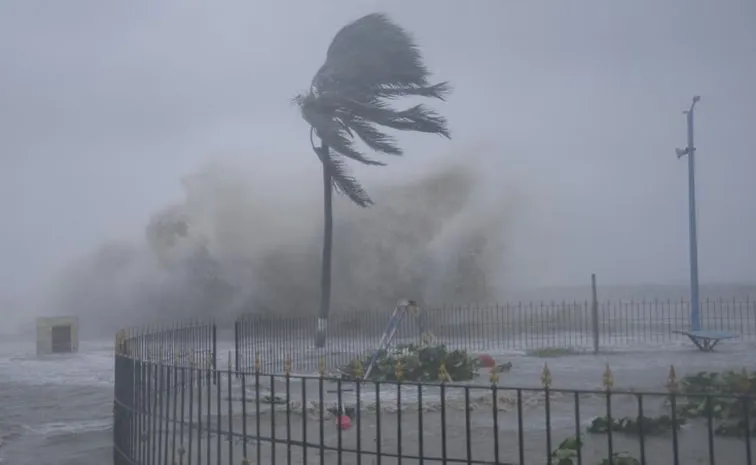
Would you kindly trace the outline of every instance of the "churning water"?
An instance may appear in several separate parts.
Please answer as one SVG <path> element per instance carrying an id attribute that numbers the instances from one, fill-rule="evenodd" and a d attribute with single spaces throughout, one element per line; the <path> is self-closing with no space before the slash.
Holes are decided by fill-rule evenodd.
<path id="1" fill-rule="evenodd" d="M 3 465 L 29 465 L 36 464 L 63 465 L 101 465 L 112 463 L 111 419 L 113 386 L 113 348 L 110 342 L 81 342 L 80 353 L 37 357 L 33 343 L 0 343 L 0 457 Z"/>

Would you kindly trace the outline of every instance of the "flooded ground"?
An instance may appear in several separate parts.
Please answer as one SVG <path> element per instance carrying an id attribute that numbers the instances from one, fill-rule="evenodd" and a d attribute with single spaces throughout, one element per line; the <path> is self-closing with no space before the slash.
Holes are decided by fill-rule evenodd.
<path id="1" fill-rule="evenodd" d="M 100 465 L 112 462 L 113 349 L 111 344 L 103 342 L 81 342 L 81 353 L 37 358 L 32 345 L 8 344 L 0 346 L 0 432 L 2 464 L 25 465 Z M 683 340 L 673 345 L 638 347 L 615 352 L 542 358 L 515 352 L 493 354 L 497 361 L 513 361 L 513 370 L 502 375 L 499 385 L 509 387 L 538 387 L 544 363 L 548 362 L 554 389 L 601 389 L 606 364 L 612 368 L 616 389 L 663 391 L 670 365 L 674 365 L 679 375 L 705 370 L 753 368 L 756 364 L 756 343 L 748 341 L 723 342 L 714 353 L 702 353 Z M 381 449 L 387 451 L 401 447 L 405 453 L 420 447 L 419 432 L 423 431 L 424 452 L 441 450 L 441 427 L 440 394 L 437 388 L 427 388 L 423 393 L 423 423 L 420 427 L 416 391 L 411 387 L 404 387 L 401 414 L 397 414 L 395 388 L 381 389 Z M 466 421 L 471 425 L 470 450 L 474 459 L 492 458 L 494 453 L 492 400 L 482 375 L 470 393 L 474 409 L 467 416 L 464 406 L 464 389 L 447 388 L 446 426 L 448 457 L 465 458 L 467 454 Z M 360 399 L 364 412 L 357 427 L 340 433 L 332 421 L 317 422 L 317 411 L 311 411 L 305 423 L 309 441 L 318 441 L 322 424 L 324 441 L 336 448 L 341 434 L 342 446 L 355 447 L 359 431 L 362 448 L 377 447 L 378 420 L 375 414 L 375 392 L 363 392 Z M 544 403 L 543 394 L 525 392 L 523 415 L 525 463 L 542 463 L 546 444 Z M 503 399 L 498 414 L 500 459 L 514 462 L 518 460 L 516 391 L 501 390 Z M 574 400 L 570 394 L 553 393 L 551 401 L 552 447 L 575 431 Z M 680 440 L 692 458 L 708 453 L 705 446 L 705 431 L 695 425 L 681 431 Z M 285 409 L 272 414 L 264 405 L 261 409 L 261 432 L 270 435 L 271 420 L 277 437 L 286 438 L 287 420 Z M 243 432 L 240 380 L 233 378 L 231 427 L 236 434 Z M 583 427 L 591 416 L 603 414 L 605 403 L 600 397 L 583 396 L 580 401 Z M 672 453 L 668 438 L 648 442 L 649 463 L 668 463 L 661 459 Z M 725 463 L 738 463 L 745 450 L 717 439 L 717 454 Z M 301 440 L 303 417 L 296 407 L 297 396 L 293 394 L 294 406 L 287 419 L 292 440 Z M 247 400 L 248 434 L 254 434 L 254 388 L 248 378 Z M 590 438 L 584 447 L 587 454 L 604 454 L 607 447 L 605 436 Z M 310 402 L 319 398 L 318 380 L 309 380 L 305 393 Z M 635 400 L 617 398 L 612 402 L 616 409 L 634 410 Z M 638 449 L 637 441 L 616 436 L 615 447 Z M 221 424 L 228 425 L 227 393 L 222 391 Z M 335 405 L 334 385 L 329 385 L 324 394 L 324 405 Z M 345 404 L 355 404 L 355 392 L 345 392 L 342 399 Z M 284 394 L 285 386 L 280 380 L 273 384 L 277 395 Z M 280 443 L 275 453 L 279 459 L 286 459 L 285 447 Z M 301 382 L 292 382 L 290 389 L 301 396 Z M 233 448 L 238 459 L 243 453 L 243 444 L 237 443 Z M 228 457 L 228 445 L 221 440 L 224 463 Z M 263 443 L 261 450 L 267 457 L 274 450 Z M 223 342 L 218 351 L 228 351 L 234 345 Z M 212 421 L 217 422 L 217 409 L 211 406 Z M 211 455 L 215 463 L 217 442 L 215 438 Z M 248 445 L 248 454 L 256 455 L 255 446 Z M 357 459 L 344 454 L 344 464 Z M 403 425 L 401 435 L 397 435 L 397 421 Z M 263 378 L 260 389 L 270 390 Z M 318 452 L 311 450 L 307 454 L 316 458 Z M 188 429 L 184 442 L 188 444 Z"/>

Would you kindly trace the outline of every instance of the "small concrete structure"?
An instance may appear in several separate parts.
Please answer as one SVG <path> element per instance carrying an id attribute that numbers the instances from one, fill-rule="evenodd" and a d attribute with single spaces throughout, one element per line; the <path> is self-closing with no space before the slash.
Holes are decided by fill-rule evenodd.
<path id="1" fill-rule="evenodd" d="M 36 321 L 36 346 L 38 355 L 58 353 L 70 353 L 78 351 L 78 317 L 39 317 Z"/>

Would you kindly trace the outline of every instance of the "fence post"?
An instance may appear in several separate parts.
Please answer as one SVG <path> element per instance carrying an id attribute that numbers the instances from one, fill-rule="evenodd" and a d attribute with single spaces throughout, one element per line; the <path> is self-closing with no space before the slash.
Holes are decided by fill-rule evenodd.
<path id="1" fill-rule="evenodd" d="M 114 394 L 112 415 L 113 415 L 112 439 L 113 443 L 113 464 L 118 465 L 124 463 L 119 453 L 122 450 L 120 425 L 121 421 L 120 408 L 119 410 L 120 391 L 123 382 L 122 377 L 121 370 L 120 355 L 119 355 L 121 343 L 120 332 L 116 334 L 114 361 Z"/>
<path id="2" fill-rule="evenodd" d="M 596 275 L 594 272 L 591 276 L 592 295 L 591 310 L 592 321 L 593 343 L 593 349 L 596 354 L 599 350 L 599 328 L 598 305 Z"/>
<path id="3" fill-rule="evenodd" d="M 213 381 L 213 385 L 217 385 L 219 373 L 217 369 L 217 359 L 218 355 L 217 348 L 217 327 L 214 321 L 212 324 L 212 359 Z"/>
<path id="4" fill-rule="evenodd" d="M 239 377 L 240 365 L 240 323 L 238 317 L 234 323 L 234 360 L 236 375 L 237 379 Z"/>

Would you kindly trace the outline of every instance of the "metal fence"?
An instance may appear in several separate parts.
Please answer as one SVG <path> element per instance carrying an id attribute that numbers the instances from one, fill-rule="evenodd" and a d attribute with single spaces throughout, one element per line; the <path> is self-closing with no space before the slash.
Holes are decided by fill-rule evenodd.
<path id="1" fill-rule="evenodd" d="M 217 328 L 214 322 L 198 320 L 178 323 L 168 326 L 160 326 L 131 328 L 120 331 L 116 336 L 116 344 L 122 354 L 131 358 L 141 360 L 150 360 L 163 363 L 188 366 L 190 359 L 196 364 L 211 364 L 215 368 L 215 355 L 217 351 Z"/>
<path id="2" fill-rule="evenodd" d="M 598 351 L 603 348 L 661 344 L 685 340 L 674 331 L 690 329 L 690 306 L 686 300 L 649 300 L 651 301 L 581 302 L 521 303 L 487 306 L 460 306 L 423 309 L 418 315 L 406 317 L 396 333 L 395 344 L 420 343 L 423 332 L 428 331 L 440 342 L 452 348 L 473 351 L 537 350 L 551 348 Z M 255 353 L 270 363 L 262 368 L 266 371 L 280 370 L 283 357 L 297 353 L 295 371 L 315 371 L 320 356 L 325 355 L 330 369 L 342 366 L 354 358 L 374 350 L 379 342 L 393 309 L 376 312 L 350 312 L 333 314 L 330 319 L 326 351 L 313 350 L 313 340 L 317 317 L 266 315 L 251 314 L 240 317 L 235 324 L 235 367 L 240 370 L 252 370 Z M 756 300 L 705 300 L 701 302 L 701 327 L 705 329 L 734 332 L 744 339 L 756 339 Z"/>
<path id="3" fill-rule="evenodd" d="M 756 376 L 748 373 L 732 392 L 693 392 L 671 369 L 666 392 L 629 392 L 613 390 L 613 375 L 607 366 L 601 390 L 553 389 L 551 374 L 545 365 L 539 389 L 500 386 L 496 370 L 477 384 L 459 384 L 446 381 L 422 383 L 402 381 L 402 366 L 396 366 L 398 381 L 357 383 L 327 376 L 324 370 L 313 376 L 292 375 L 290 359 L 282 363 L 282 375 L 234 370 L 230 352 L 225 370 L 194 363 L 175 365 L 168 359 L 141 359 L 120 340 L 115 362 L 114 465 L 119 465 L 356 464 L 524 464 L 544 465 L 735 464 L 752 465 L 756 434 Z"/>
<path id="4" fill-rule="evenodd" d="M 168 326 L 160 326 L 122 330 L 116 335 L 115 375 L 113 419 L 114 464 L 169 463 L 137 461 L 125 452 L 132 451 L 135 444 L 154 431 L 147 429 L 139 433 L 134 429 L 136 419 L 141 418 L 137 412 L 150 411 L 150 402 L 171 397 L 180 389 L 185 389 L 195 381 L 186 378 L 176 379 L 172 385 L 162 384 L 156 370 L 147 367 L 170 367 L 174 371 L 184 367 L 204 367 L 210 377 L 210 371 L 216 369 L 217 333 L 215 324 L 211 322 L 192 321 Z"/>

